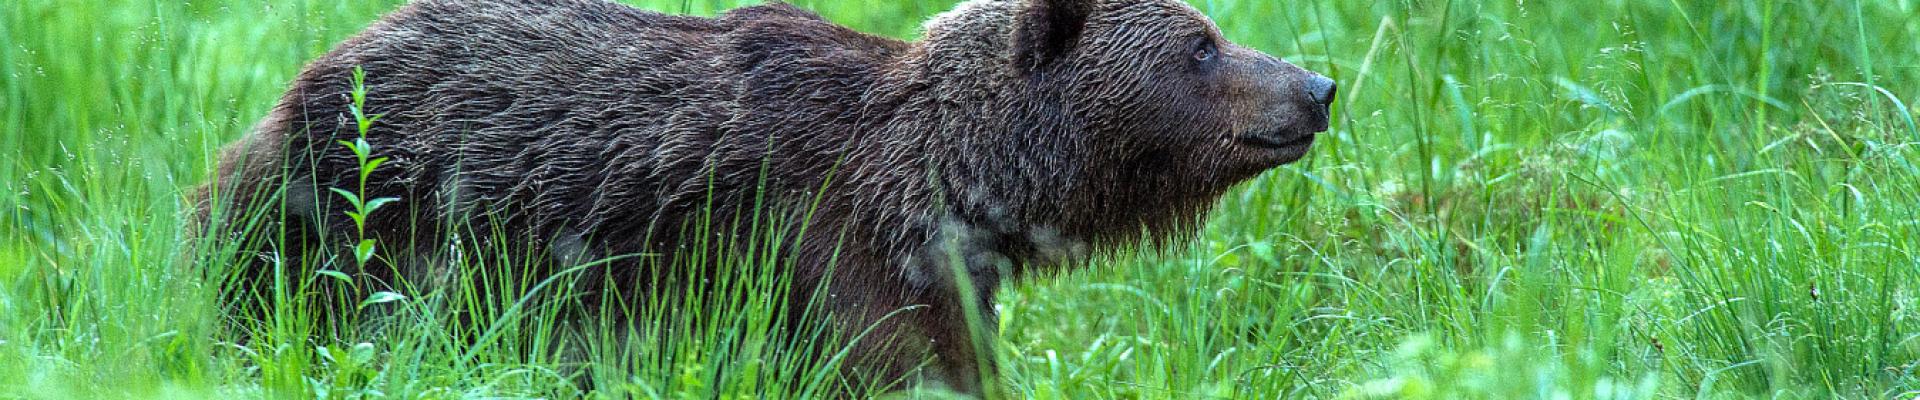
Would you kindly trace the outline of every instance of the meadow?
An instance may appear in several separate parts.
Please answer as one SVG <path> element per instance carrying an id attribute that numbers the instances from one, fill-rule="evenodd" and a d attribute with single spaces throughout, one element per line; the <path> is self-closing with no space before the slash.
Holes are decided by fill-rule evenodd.
<path id="1" fill-rule="evenodd" d="M 1168 249 L 1106 256 L 1073 273 L 1022 280 L 999 298 L 998 356 L 1012 397 L 1043 399 L 1167 398 L 1520 399 L 1914 398 L 1920 395 L 1920 130 L 1920 5 L 1913 1 L 1345 1 L 1193 0 L 1235 42 L 1266 51 L 1341 82 L 1333 126 L 1304 161 L 1275 170 L 1230 192 L 1199 237 Z M 316 341 L 277 326 L 244 346 L 225 339 L 217 279 L 185 235 L 186 190 L 206 181 L 219 146 L 240 136 L 270 108 L 300 66 L 400 3 L 395 0 L 9 0 L 0 5 L 0 398 L 568 398 L 586 396 L 661 398 L 779 398 L 817 393 L 824 365 L 788 357 L 747 318 L 765 306 L 753 298 L 716 299 L 733 307 L 706 334 L 660 348 L 599 347 L 589 355 L 601 392 L 586 394 L 568 380 L 579 359 L 541 354 L 539 342 L 555 339 L 553 322 L 506 299 L 467 299 L 458 292 L 372 299 L 399 308 L 380 335 Z M 865 32 L 907 38 L 951 1 L 797 1 L 792 2 Z M 750 1 L 625 0 L 647 9 L 707 15 Z M 463 306 L 495 310 L 469 329 L 448 329 L 446 310 Z"/>

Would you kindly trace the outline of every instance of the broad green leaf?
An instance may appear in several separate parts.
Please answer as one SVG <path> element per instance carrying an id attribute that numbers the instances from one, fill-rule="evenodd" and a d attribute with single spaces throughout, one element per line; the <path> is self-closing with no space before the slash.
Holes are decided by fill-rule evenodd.
<path id="1" fill-rule="evenodd" d="M 372 305 L 387 303 L 406 300 L 407 296 L 391 291 L 381 291 L 371 294 L 369 297 L 359 304 L 358 308 L 363 308 Z"/>
<path id="2" fill-rule="evenodd" d="M 398 198 L 391 197 L 375 198 L 365 205 L 365 210 L 370 213 L 388 203 L 399 201 Z"/>
<path id="3" fill-rule="evenodd" d="M 348 353 L 349 359 L 358 365 L 364 365 L 373 361 L 375 354 L 375 348 L 373 344 L 366 342 L 362 342 L 352 346 Z"/>
<path id="4" fill-rule="evenodd" d="M 326 269 L 315 271 L 316 275 L 331 278 L 351 284 L 352 280 L 349 275 L 341 271 Z"/>
<path id="5" fill-rule="evenodd" d="M 362 171 L 363 177 L 367 174 L 373 171 L 386 162 L 390 160 L 390 157 L 378 157 L 368 161 L 366 165 L 362 166 Z"/>
<path id="6" fill-rule="evenodd" d="M 371 258 L 375 250 L 376 245 L 374 239 L 364 239 L 354 246 L 354 252 L 355 258 L 359 263 L 364 264 Z"/>
<path id="7" fill-rule="evenodd" d="M 359 195 L 347 190 L 340 188 L 329 188 L 329 190 L 347 199 L 347 201 L 357 209 L 363 208 L 363 204 Z"/>

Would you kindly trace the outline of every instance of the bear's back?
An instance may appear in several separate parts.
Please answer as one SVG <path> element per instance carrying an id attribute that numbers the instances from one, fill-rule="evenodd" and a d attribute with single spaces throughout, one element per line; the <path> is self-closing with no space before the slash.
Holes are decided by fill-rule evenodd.
<path id="1" fill-rule="evenodd" d="M 572 236 L 608 238 L 642 236 L 657 226 L 679 226 L 680 208 L 713 191 L 754 190 L 743 169 L 757 169 L 770 153 L 803 164 L 774 170 L 806 177 L 812 186 L 837 157 L 833 152 L 860 127 L 852 116 L 857 112 L 884 114 L 884 110 L 848 107 L 846 101 L 864 96 L 885 62 L 909 48 L 906 43 L 855 32 L 785 3 L 741 8 L 716 18 L 666 15 L 599 0 L 424 0 L 408 4 L 309 65 L 261 129 L 268 136 L 286 137 L 285 171 L 313 171 L 294 178 L 289 197 L 294 216 L 327 221 L 321 229 L 339 232 L 353 228 L 340 216 L 344 203 L 294 194 L 358 187 L 358 161 L 336 143 L 359 136 L 349 114 L 350 77 L 355 67 L 365 71 L 366 113 L 381 115 L 365 135 L 377 155 L 392 159 L 372 174 L 364 198 L 394 197 L 413 209 L 378 213 L 366 225 L 398 238 L 433 234 L 419 229 L 466 223 L 498 224 L 526 234 L 532 243 Z M 644 243 L 603 243 L 609 251 L 635 250 Z M 739 177 L 742 182 L 715 182 L 714 176 Z"/>

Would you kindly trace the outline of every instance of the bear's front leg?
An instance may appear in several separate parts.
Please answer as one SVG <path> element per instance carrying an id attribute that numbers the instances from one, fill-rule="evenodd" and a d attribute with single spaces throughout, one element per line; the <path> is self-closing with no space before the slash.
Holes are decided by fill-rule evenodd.
<path id="1" fill-rule="evenodd" d="M 820 305 L 831 315 L 844 347 L 842 383 L 857 393 L 875 389 L 908 389 L 945 390 L 976 397 L 997 398 L 1000 393 L 991 345 L 997 334 L 997 325 L 991 305 L 994 284 L 979 286 L 914 282 L 899 275 L 840 275 L 830 282 Z"/>
<path id="2" fill-rule="evenodd" d="M 928 387 L 943 388 L 964 394 L 986 398 L 999 398 L 1006 393 L 998 384 L 998 371 L 992 348 L 997 335 L 997 322 L 991 308 L 991 292 L 966 294 L 961 291 L 970 289 L 949 288 L 932 290 L 922 302 L 928 307 L 926 311 L 915 314 L 916 322 L 927 337 L 927 342 L 934 358 L 923 374 L 925 379 L 922 384 Z M 967 307 L 970 302 L 976 306 Z"/>

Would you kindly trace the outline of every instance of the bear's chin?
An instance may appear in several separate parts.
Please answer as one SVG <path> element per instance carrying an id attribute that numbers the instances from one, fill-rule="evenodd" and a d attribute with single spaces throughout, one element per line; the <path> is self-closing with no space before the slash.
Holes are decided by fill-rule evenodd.
<path id="1" fill-rule="evenodd" d="M 1277 142 L 1241 143 L 1232 151 L 1234 159 L 1229 161 L 1228 177 L 1236 183 L 1272 169 L 1296 162 L 1305 157 L 1316 140 L 1316 135 L 1309 134 L 1292 140 Z"/>

